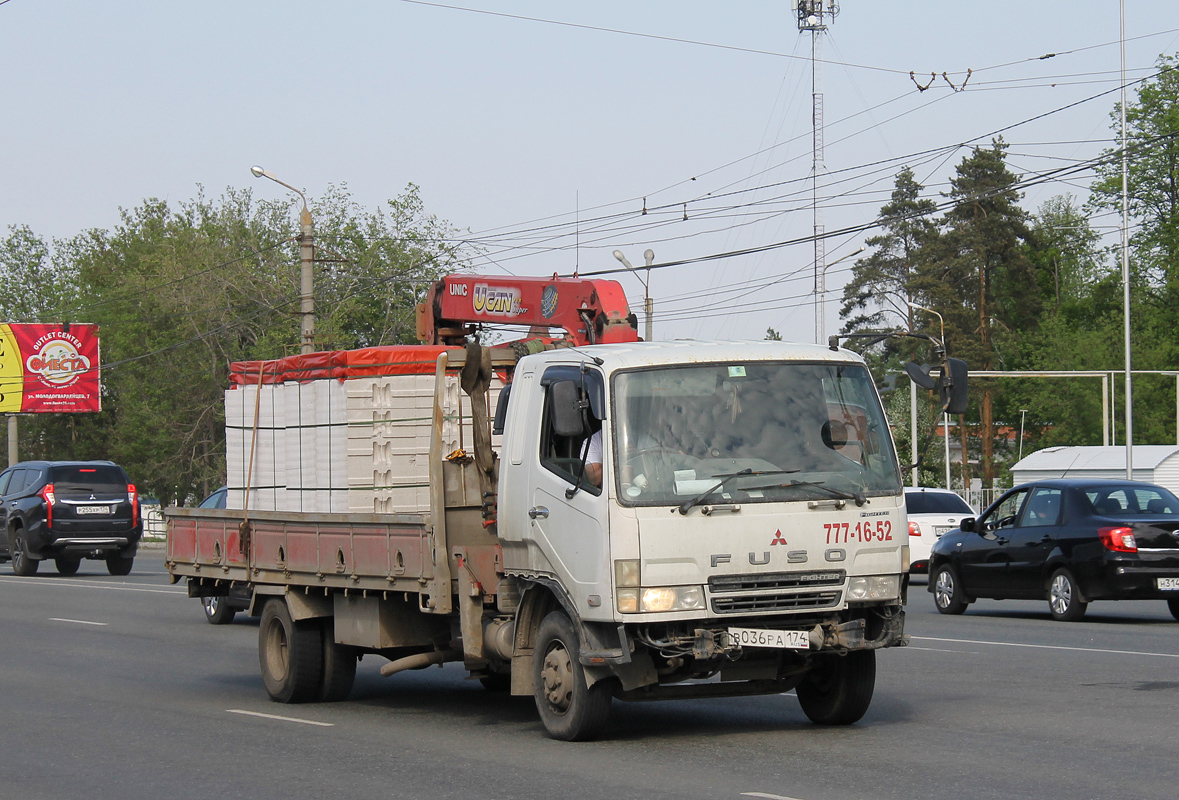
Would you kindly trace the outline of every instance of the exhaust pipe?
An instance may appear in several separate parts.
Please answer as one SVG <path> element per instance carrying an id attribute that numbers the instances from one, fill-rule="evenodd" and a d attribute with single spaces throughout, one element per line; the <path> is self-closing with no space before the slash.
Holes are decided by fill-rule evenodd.
<path id="1" fill-rule="evenodd" d="M 450 662 L 463 660 L 463 652 L 458 650 L 437 650 L 432 652 L 412 655 L 392 661 L 381 667 L 380 672 L 382 676 L 387 677 L 403 671 L 410 670 L 423 669 L 436 664 L 440 665 L 445 662 Z"/>

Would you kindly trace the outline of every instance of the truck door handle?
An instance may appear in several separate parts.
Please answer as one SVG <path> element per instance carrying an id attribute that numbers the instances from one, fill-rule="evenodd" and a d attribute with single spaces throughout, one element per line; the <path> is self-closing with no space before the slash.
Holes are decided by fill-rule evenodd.
<path id="1" fill-rule="evenodd" d="M 544 519 L 549 517 L 549 511 L 546 507 L 540 506 L 536 506 L 529 509 L 528 514 L 530 518 L 534 520 L 539 518 Z"/>

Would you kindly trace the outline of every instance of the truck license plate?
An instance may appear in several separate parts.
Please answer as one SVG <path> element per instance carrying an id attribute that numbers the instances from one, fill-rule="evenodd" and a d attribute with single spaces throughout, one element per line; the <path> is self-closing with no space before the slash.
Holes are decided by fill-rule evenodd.
<path id="1" fill-rule="evenodd" d="M 808 631 L 755 629 L 743 628 L 728 628 L 730 642 L 745 647 L 761 647 L 785 649 L 810 649 Z"/>
<path id="2" fill-rule="evenodd" d="M 76 513 L 79 515 L 108 515 L 111 511 L 111 507 L 103 505 L 94 505 L 90 506 L 76 506 Z"/>
<path id="3" fill-rule="evenodd" d="M 1179 578 L 1175 578 L 1157 578 L 1157 588 L 1160 590 L 1179 590 Z"/>

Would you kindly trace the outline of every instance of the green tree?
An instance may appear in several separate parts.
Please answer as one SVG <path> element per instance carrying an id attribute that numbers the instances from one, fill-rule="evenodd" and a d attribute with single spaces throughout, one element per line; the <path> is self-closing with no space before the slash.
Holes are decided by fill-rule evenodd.
<path id="1" fill-rule="evenodd" d="M 845 285 L 840 315 L 845 321 L 843 333 L 888 327 L 887 313 L 893 312 L 905 320 L 910 331 L 914 326 L 913 310 L 909 304 L 913 301 L 911 283 L 916 273 L 917 264 L 926 244 L 937 235 L 936 223 L 932 217 L 937 205 L 932 200 L 920 198 L 923 188 L 915 179 L 913 171 L 906 166 L 896 177 L 890 202 L 881 208 L 879 216 L 882 234 L 865 240 L 867 246 L 874 248 L 871 254 L 856 261 L 849 282 Z"/>
<path id="2" fill-rule="evenodd" d="M 154 199 L 122 212 L 120 224 L 111 230 L 93 230 L 54 244 L 38 263 L 63 263 L 75 284 L 68 303 L 61 304 L 63 320 L 99 323 L 103 358 L 103 413 L 70 416 L 36 415 L 22 430 L 22 457 L 111 458 L 124 466 L 144 493 L 181 502 L 200 496 L 225 481 L 223 395 L 232 361 L 279 357 L 297 351 L 300 261 L 290 203 L 256 202 L 248 191 L 230 189 L 213 201 L 200 192 L 196 198 L 173 205 Z M 462 252 L 449 226 L 425 214 L 415 186 L 373 214 L 356 205 L 344 189 L 334 189 L 314 203 L 321 258 L 316 285 L 317 313 L 335 348 L 394 343 L 412 338 L 417 291 L 440 272 L 462 267 Z"/>
<path id="3" fill-rule="evenodd" d="M 43 322 L 58 321 L 55 317 L 61 314 L 67 298 L 72 298 L 75 290 L 75 277 L 68 261 L 55 257 L 49 245 L 26 226 L 9 226 L 9 235 L 0 241 L 0 322 Z"/>
<path id="4" fill-rule="evenodd" d="M 1128 209 L 1136 227 L 1131 237 L 1136 272 L 1141 280 L 1172 312 L 1179 297 L 1179 58 L 1160 55 L 1157 75 L 1139 86 L 1136 102 L 1127 103 Z M 1092 202 L 1096 208 L 1121 212 L 1122 160 L 1118 148 L 1105 151 L 1106 159 L 1098 166 L 1098 178 L 1092 187 Z M 1120 109 L 1119 104 L 1111 114 L 1113 131 L 1121 140 Z"/>
<path id="5" fill-rule="evenodd" d="M 918 276 L 910 283 L 915 295 L 944 316 L 951 352 L 967 361 L 972 369 L 991 370 L 1006 366 L 1023 332 L 1035 330 L 1042 305 L 1038 284 L 1035 265 L 1027 256 L 1027 246 L 1032 237 L 1028 214 L 1019 206 L 1018 177 L 1007 168 L 1005 158 L 1006 144 L 997 138 L 989 148 L 975 147 L 957 167 L 948 196 L 953 204 L 944 217 L 944 233 L 924 249 Z M 978 386 L 983 486 L 992 487 L 995 478 L 994 449 L 995 433 L 994 398 L 1001 389 L 988 380 Z M 966 440 L 962 451 L 970 451 Z"/>

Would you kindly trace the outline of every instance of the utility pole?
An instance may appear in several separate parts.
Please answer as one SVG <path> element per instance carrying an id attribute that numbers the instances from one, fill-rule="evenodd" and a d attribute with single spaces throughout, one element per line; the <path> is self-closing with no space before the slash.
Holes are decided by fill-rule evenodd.
<path id="1" fill-rule="evenodd" d="M 812 40 L 813 157 L 812 162 L 813 186 L 814 267 L 816 343 L 822 344 L 825 339 L 825 228 L 819 198 L 820 175 L 824 167 L 824 131 L 821 50 L 821 38 L 827 27 L 827 20 L 832 21 L 839 11 L 837 3 L 833 0 L 792 0 L 792 7 L 796 12 L 799 32 L 810 31 Z"/>
<path id="2" fill-rule="evenodd" d="M 310 353 L 315 351 L 314 334 L 315 327 L 314 318 L 314 226 L 305 195 L 298 189 L 286 183 L 259 166 L 252 166 L 251 173 L 256 177 L 265 177 L 283 186 L 299 195 L 303 203 L 300 219 L 301 231 L 299 238 L 301 267 L 300 296 L 301 338 L 300 353 Z"/>
<path id="3" fill-rule="evenodd" d="M 646 278 L 640 277 L 637 268 L 632 265 L 621 250 L 613 250 L 613 256 L 628 269 L 636 275 L 644 287 L 644 310 L 645 316 L 644 341 L 653 341 L 653 301 L 650 296 L 649 287 L 650 268 L 654 262 L 654 251 L 648 248 L 644 252 L 644 257 L 646 269 Z"/>

